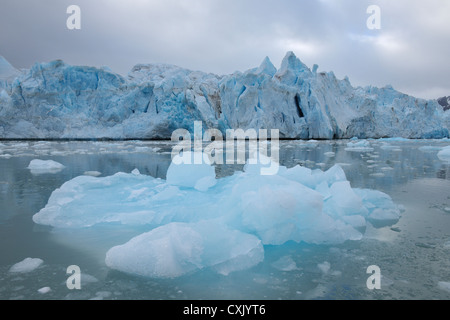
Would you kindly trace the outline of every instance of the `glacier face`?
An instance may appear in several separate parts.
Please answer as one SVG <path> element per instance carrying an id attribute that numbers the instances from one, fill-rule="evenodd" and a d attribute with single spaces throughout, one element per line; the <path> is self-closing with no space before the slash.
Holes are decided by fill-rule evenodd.
<path id="1" fill-rule="evenodd" d="M 182 128 L 193 131 L 194 121 L 202 121 L 204 130 L 215 127 L 224 133 L 228 129 L 280 129 L 280 138 L 311 139 L 400 137 L 409 138 L 441 138 L 449 136 L 450 113 L 444 111 L 437 101 L 418 99 L 399 92 L 390 87 L 353 87 L 347 78 L 340 80 L 332 73 L 317 73 L 317 65 L 311 70 L 292 53 L 288 51 L 278 71 L 267 57 L 258 68 L 222 76 L 184 69 L 176 66 L 161 64 L 137 64 L 125 78 L 106 68 L 99 68 L 69 65 L 59 60 L 34 65 L 30 70 L 17 74 L 14 80 L 4 81 L 0 89 L 0 138 L 67 138 L 156 139 L 170 139 L 173 130 Z"/>

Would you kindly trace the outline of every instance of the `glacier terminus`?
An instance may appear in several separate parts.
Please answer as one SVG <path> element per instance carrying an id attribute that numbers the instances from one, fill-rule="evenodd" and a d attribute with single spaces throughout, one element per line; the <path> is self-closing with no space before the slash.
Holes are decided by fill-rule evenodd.
<path id="1" fill-rule="evenodd" d="M 435 100 L 419 99 L 397 91 L 392 86 L 378 87 L 353 87 L 347 77 L 341 80 L 337 79 L 333 72 L 319 72 L 316 64 L 311 70 L 292 52 L 287 52 L 278 70 L 266 57 L 259 67 L 227 75 L 221 75 L 189 70 L 174 65 L 160 64 L 139 64 L 133 67 L 127 76 L 122 76 L 106 67 L 101 68 L 69 65 L 60 60 L 36 64 L 28 70 L 17 70 L 4 59 L 0 57 L 0 139 L 170 139 L 172 132 L 178 129 L 194 130 L 194 121 L 201 121 L 204 129 L 219 129 L 224 135 L 227 129 L 279 129 L 281 139 L 314 139 L 379 138 L 400 137 L 412 139 L 449 138 L 450 114 Z"/>

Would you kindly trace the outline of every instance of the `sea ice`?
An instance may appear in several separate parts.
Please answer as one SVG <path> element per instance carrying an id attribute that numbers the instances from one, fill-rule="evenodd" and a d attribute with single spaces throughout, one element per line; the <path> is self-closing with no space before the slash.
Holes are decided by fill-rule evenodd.
<path id="1" fill-rule="evenodd" d="M 34 222 L 59 228 L 93 228 L 108 225 L 118 226 L 123 225 L 138 226 L 142 233 L 122 245 L 116 245 L 107 252 L 105 261 L 109 267 L 126 272 L 151 277 L 171 278 L 206 268 L 211 268 L 223 275 L 254 266 L 264 259 L 264 245 L 281 245 L 289 241 L 319 244 L 338 244 L 350 240 L 361 240 L 367 220 L 386 223 L 396 222 L 400 216 L 400 211 L 387 194 L 373 190 L 352 188 L 340 166 L 336 165 L 327 171 L 313 170 L 299 166 L 288 168 L 280 166 L 277 174 L 268 176 L 260 174 L 259 165 L 245 164 L 244 171 L 216 180 L 214 167 L 206 163 L 200 165 L 172 163 L 169 168 L 166 181 L 138 173 L 120 173 L 106 177 L 79 176 L 65 183 L 51 195 L 46 206 L 32 217 Z"/>
<path id="2" fill-rule="evenodd" d="M 15 264 L 9 269 L 9 272 L 14 273 L 26 273 L 34 271 L 36 269 L 43 264 L 43 260 L 38 258 L 27 258 L 22 261 Z"/>

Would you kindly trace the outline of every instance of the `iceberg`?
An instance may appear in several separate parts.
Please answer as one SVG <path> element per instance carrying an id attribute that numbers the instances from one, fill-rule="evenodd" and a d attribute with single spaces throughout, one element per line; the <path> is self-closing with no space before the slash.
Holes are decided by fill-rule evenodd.
<path id="1" fill-rule="evenodd" d="M 140 174 L 136 169 L 131 173 L 118 173 L 108 177 L 79 176 L 65 183 L 51 194 L 46 206 L 33 216 L 34 223 L 52 226 L 61 230 L 98 229 L 99 242 L 103 241 L 101 231 L 105 226 L 132 227 L 137 233 L 125 244 L 109 246 L 105 258 L 106 266 L 124 272 L 152 278 L 173 278 L 208 268 L 224 275 L 255 266 L 264 260 L 264 245 L 279 246 L 289 242 L 319 244 L 338 244 L 348 241 L 356 241 L 363 238 L 366 224 L 373 221 L 387 225 L 395 223 L 400 217 L 400 209 L 387 194 L 374 190 L 352 188 L 340 166 L 336 165 L 327 171 L 313 170 L 299 166 L 291 168 L 280 166 L 278 174 L 270 176 L 261 175 L 255 164 L 246 163 L 243 170 L 222 178 L 216 178 L 213 165 L 206 163 L 200 165 L 177 164 L 173 160 L 166 180 Z M 282 260 L 277 267 L 290 270 L 291 261 Z"/>
<path id="2" fill-rule="evenodd" d="M 264 251 L 260 240 L 255 236 L 236 230 L 229 229 L 225 225 L 211 221 L 203 221 L 196 223 L 171 223 L 135 237 L 125 244 L 111 248 L 107 253 L 105 263 L 111 268 L 125 272 L 149 277 L 162 278 L 173 278 L 207 267 L 211 267 L 221 274 L 227 275 L 231 272 L 245 269 L 255 266 L 264 259 Z"/>
<path id="3" fill-rule="evenodd" d="M 395 137 L 408 138 L 440 138 L 449 137 L 450 113 L 444 111 L 437 101 L 420 99 L 398 92 L 390 86 L 382 87 L 353 87 L 347 77 L 343 80 L 337 79 L 333 72 L 318 72 L 315 66 L 312 71 L 291 52 L 287 52 L 278 70 L 266 56 L 259 67 L 240 72 L 221 76 L 164 64 L 141 64 L 134 66 L 127 76 L 122 76 L 106 68 L 70 65 L 60 60 L 35 64 L 31 69 L 16 73 L 3 58 L 0 62 L 3 74 L 8 74 L 9 84 L 0 87 L 0 138 L 79 139 L 170 139 L 172 132 L 178 129 L 186 129 L 193 133 L 194 121 L 201 121 L 205 129 L 219 129 L 225 137 L 226 129 L 278 129 L 281 138 L 300 139 L 348 139 L 356 136 L 362 139 Z"/>

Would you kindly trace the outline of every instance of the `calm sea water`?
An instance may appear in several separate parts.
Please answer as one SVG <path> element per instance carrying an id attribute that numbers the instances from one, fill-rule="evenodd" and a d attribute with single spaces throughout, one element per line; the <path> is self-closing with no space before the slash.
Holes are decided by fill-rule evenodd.
<path id="1" fill-rule="evenodd" d="M 397 225 L 380 228 L 368 227 L 363 240 L 331 246 L 288 243 L 282 246 L 265 246 L 265 261 L 252 269 L 224 276 L 205 270 L 175 279 L 149 279 L 129 275 L 109 269 L 104 263 L 105 249 L 92 243 L 96 232 L 102 232 L 108 237 L 121 239 L 131 230 L 107 229 L 62 231 L 37 225 L 32 220 L 32 216 L 46 205 L 51 193 L 65 182 L 88 171 L 97 171 L 106 176 L 119 172 L 130 172 L 136 168 L 143 174 L 164 178 L 170 163 L 172 143 L 131 141 L 123 142 L 1 142 L 0 147 L 0 299 L 289 299 L 450 299 L 450 164 L 439 160 L 436 153 L 450 142 L 434 140 L 407 141 L 371 140 L 372 152 L 345 152 L 347 141 L 286 141 L 280 143 L 280 163 L 288 167 L 298 165 L 325 170 L 337 163 L 341 165 L 353 187 L 376 189 L 389 194 L 397 204 L 402 204 L 405 209 Z M 32 159 L 54 160 L 64 164 L 66 168 L 57 173 L 32 174 L 27 167 Z M 16 274 L 9 272 L 10 267 L 28 257 L 44 259 L 43 265 L 30 273 Z M 74 264 L 80 266 L 82 275 L 82 290 L 68 290 L 66 268 Z M 380 290 L 367 290 L 367 267 L 371 265 L 379 265 L 382 277 Z M 231 174 L 236 170 L 242 170 L 242 165 L 216 167 L 216 175 L 221 177 Z M 288 271 L 279 261 L 286 257 L 296 265 Z M 51 290 L 43 294 L 37 291 L 47 286 Z"/>

